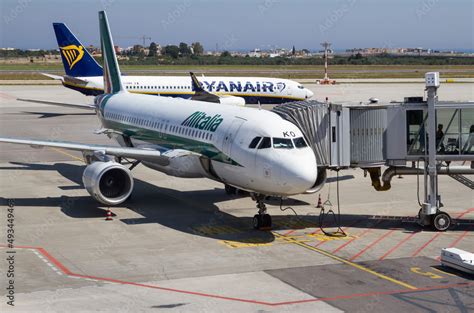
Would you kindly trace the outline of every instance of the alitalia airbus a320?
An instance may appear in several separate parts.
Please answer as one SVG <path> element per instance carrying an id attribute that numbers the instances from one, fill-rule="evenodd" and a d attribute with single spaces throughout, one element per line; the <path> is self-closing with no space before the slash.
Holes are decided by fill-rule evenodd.
<path id="1" fill-rule="evenodd" d="M 248 104 L 278 104 L 291 101 L 304 100 L 312 97 L 313 93 L 299 83 L 288 79 L 261 77 L 212 77 L 200 77 L 199 81 L 205 91 L 220 96 L 220 103 L 241 105 Z M 62 76 L 48 74 L 44 75 L 61 81 L 64 86 L 80 92 L 86 95 L 99 95 L 103 93 L 103 69 L 64 23 L 52 23 L 60 51 L 66 75 Z M 183 98 L 187 99 L 192 98 L 196 91 L 190 78 L 185 76 L 130 76 L 122 76 L 123 87 L 132 93 L 140 93 L 154 95 Z"/>
<path id="2" fill-rule="evenodd" d="M 271 217 L 267 214 L 263 198 L 267 195 L 282 197 L 306 192 L 317 183 L 317 165 L 313 151 L 308 145 L 298 127 L 273 112 L 246 107 L 166 97 L 154 97 L 130 93 L 123 85 L 105 12 L 101 11 L 99 17 L 101 43 L 104 59 L 104 81 L 105 93 L 96 97 L 93 105 L 79 107 L 94 110 L 103 127 L 102 132 L 117 140 L 120 146 L 92 145 L 69 142 L 8 138 L 0 138 L 0 142 L 29 145 L 36 147 L 46 146 L 81 151 L 87 164 L 83 174 L 83 184 L 93 198 L 107 205 L 117 205 L 125 201 L 132 193 L 134 182 L 130 169 L 120 162 L 122 158 L 133 159 L 152 169 L 174 176 L 183 177 L 204 177 L 221 182 L 228 186 L 249 191 L 257 202 L 258 212 L 254 217 L 254 228 L 271 227 Z M 69 104 L 57 103 L 64 106 Z"/>

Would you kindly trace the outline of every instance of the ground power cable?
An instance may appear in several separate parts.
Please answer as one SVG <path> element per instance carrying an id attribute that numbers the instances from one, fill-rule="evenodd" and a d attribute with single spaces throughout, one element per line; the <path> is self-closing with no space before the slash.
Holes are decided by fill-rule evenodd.
<path id="1" fill-rule="evenodd" d="M 336 170 L 336 187 L 337 209 L 337 216 L 332 208 L 333 206 L 329 198 L 330 194 L 330 186 L 328 189 L 328 196 L 326 201 L 322 205 L 319 217 L 319 227 L 322 233 L 327 236 L 334 237 L 346 237 L 347 235 L 341 227 L 340 207 L 339 176 L 339 170 Z M 333 218 L 333 221 L 337 228 L 336 231 L 326 231 L 323 226 L 325 221 L 330 214 Z M 327 205 L 331 208 L 326 212 L 325 209 L 325 205 Z"/>

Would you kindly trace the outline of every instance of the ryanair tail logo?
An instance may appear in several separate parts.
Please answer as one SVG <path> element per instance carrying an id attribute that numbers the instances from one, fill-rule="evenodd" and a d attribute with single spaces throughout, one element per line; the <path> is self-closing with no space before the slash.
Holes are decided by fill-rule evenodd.
<path id="1" fill-rule="evenodd" d="M 69 69 L 72 69 L 77 62 L 81 60 L 84 54 L 84 48 L 81 46 L 73 45 L 69 45 L 64 47 L 60 47 L 61 51 L 69 66 Z"/>

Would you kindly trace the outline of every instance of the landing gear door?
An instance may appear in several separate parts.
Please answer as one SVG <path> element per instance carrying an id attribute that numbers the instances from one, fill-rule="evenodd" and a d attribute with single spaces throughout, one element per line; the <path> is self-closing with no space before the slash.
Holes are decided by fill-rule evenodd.
<path id="1" fill-rule="evenodd" d="M 223 144 L 223 150 L 222 148 L 223 153 L 227 155 L 230 159 L 231 155 L 232 143 L 233 143 L 240 128 L 245 121 L 246 120 L 239 118 L 237 118 L 233 120 L 224 137 Z"/>

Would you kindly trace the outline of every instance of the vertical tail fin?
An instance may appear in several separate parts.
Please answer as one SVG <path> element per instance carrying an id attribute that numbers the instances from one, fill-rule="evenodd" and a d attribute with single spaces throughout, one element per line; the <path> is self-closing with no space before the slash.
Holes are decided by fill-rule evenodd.
<path id="1" fill-rule="evenodd" d="M 107 94 L 122 92 L 126 92 L 121 80 L 121 75 L 116 56 L 111 34 L 110 31 L 107 18 L 105 11 L 99 11 L 99 20 L 100 30 L 101 44 L 102 54 L 104 62 L 104 93 Z"/>
<path id="2" fill-rule="evenodd" d="M 66 75 L 77 77 L 81 77 L 102 76 L 103 72 L 101 67 L 64 23 L 53 23 L 53 26 L 58 44 Z"/>

